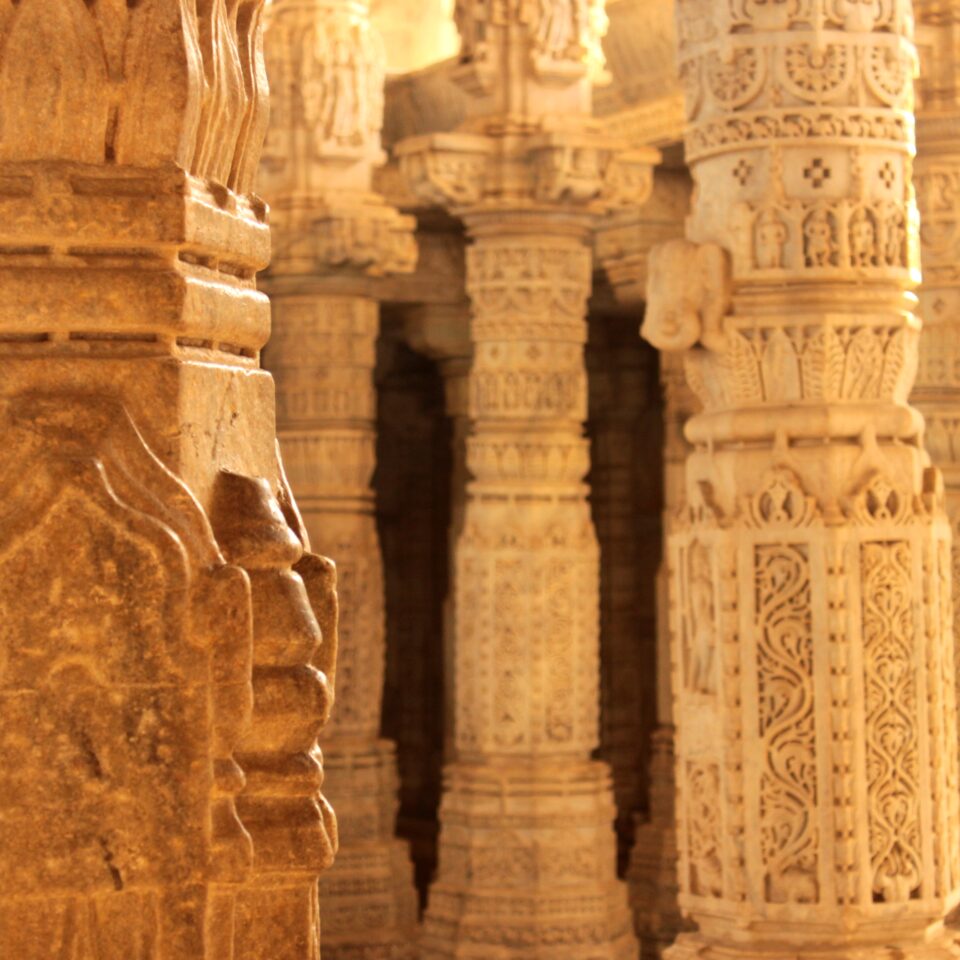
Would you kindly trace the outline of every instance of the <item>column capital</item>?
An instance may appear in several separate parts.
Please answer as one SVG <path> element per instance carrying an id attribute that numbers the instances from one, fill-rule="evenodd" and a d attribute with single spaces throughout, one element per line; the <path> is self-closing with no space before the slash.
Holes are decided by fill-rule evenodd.
<path id="1" fill-rule="evenodd" d="M 556 213 L 582 216 L 587 222 L 614 209 L 644 204 L 653 189 L 653 170 L 661 155 L 653 148 L 630 148 L 626 141 L 604 136 L 589 120 L 566 125 L 547 119 L 539 126 L 521 130 L 504 129 L 481 134 L 465 131 L 427 135 L 403 141 L 395 147 L 400 166 L 412 189 L 426 201 L 445 207 L 468 220 L 482 220 L 486 213 L 498 217 L 506 211 L 549 216 Z"/>
<path id="2" fill-rule="evenodd" d="M 263 162 L 264 190 L 271 200 L 276 241 L 271 271 L 274 276 L 294 275 L 372 277 L 411 272 L 416 264 L 415 219 L 400 213 L 371 190 L 372 173 L 386 158 L 381 146 L 385 60 L 381 39 L 369 23 L 369 0 L 275 0 L 270 9 L 266 58 L 274 90 L 273 111 Z"/>
<path id="3" fill-rule="evenodd" d="M 613 210 L 597 223 L 594 238 L 594 255 L 599 267 L 604 270 L 618 302 L 626 306 L 639 307 L 645 302 L 650 252 L 657 245 L 683 236 L 685 217 L 690 204 L 691 182 L 686 172 L 660 168 L 656 171 L 649 200 L 641 209 L 635 207 Z"/>

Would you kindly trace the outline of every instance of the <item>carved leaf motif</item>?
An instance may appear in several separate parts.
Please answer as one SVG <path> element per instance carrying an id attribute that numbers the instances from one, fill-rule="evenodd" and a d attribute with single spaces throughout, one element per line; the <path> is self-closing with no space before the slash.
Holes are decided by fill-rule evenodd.
<path id="1" fill-rule="evenodd" d="M 267 129 L 269 117 L 269 89 L 263 52 L 263 33 L 261 28 L 262 10 L 262 0 L 244 0 L 237 11 L 237 36 L 247 107 L 244 117 L 230 174 L 229 187 L 241 193 L 250 193 L 254 188 L 261 151 Z"/>
<path id="2" fill-rule="evenodd" d="M 883 353 L 877 331 L 867 326 L 857 331 L 851 339 L 847 351 L 847 357 L 844 396 L 850 399 L 862 399 L 875 398 L 878 392 L 883 360 Z"/>
<path id="3" fill-rule="evenodd" d="M 192 160 L 199 122 L 201 89 L 204 83 L 203 66 L 195 19 L 186 0 L 141 0 L 130 12 L 130 30 L 126 46 L 126 81 L 122 89 L 114 149 L 117 163 L 152 167 L 171 159 L 188 169 Z M 163 90 L 163 97 L 158 100 L 157 90 Z"/>
<path id="4" fill-rule="evenodd" d="M 843 383 L 843 375 L 845 364 L 845 356 L 844 349 L 836 330 L 832 327 L 827 327 L 824 332 L 824 348 L 825 352 L 824 375 L 825 399 L 836 399 L 840 397 Z"/>
<path id="5" fill-rule="evenodd" d="M 731 330 L 729 336 L 730 350 L 722 356 L 730 369 L 730 392 L 729 401 L 734 404 L 742 404 L 756 402 L 763 397 L 763 386 L 759 359 L 754 345 L 742 332 Z"/>
<path id="6" fill-rule="evenodd" d="M 802 389 L 804 399 L 825 399 L 827 353 L 826 348 L 826 330 L 820 326 L 808 338 L 801 359 L 801 367 Z"/>
<path id="7" fill-rule="evenodd" d="M 783 328 L 776 328 L 768 338 L 763 351 L 762 366 L 765 389 L 765 396 L 768 401 L 787 401 L 801 399 L 800 376 L 797 354 L 793 344 Z"/>
<path id="8" fill-rule="evenodd" d="M 122 81 L 124 70 L 124 48 L 128 30 L 129 6 L 126 0 L 95 0 L 93 11 L 106 62 L 108 75 L 112 82 Z"/>
<path id="9" fill-rule="evenodd" d="M 908 350 L 907 341 L 908 334 L 905 328 L 899 328 L 891 335 L 884 352 L 883 372 L 880 384 L 880 392 L 882 397 L 906 402 L 907 396 L 913 377 L 904 375 L 911 373 L 906 367 L 911 354 L 916 352 Z"/>
<path id="10" fill-rule="evenodd" d="M 109 94 L 104 54 L 94 21 L 83 0 L 22 0 L 10 19 L 0 71 L 0 159 L 59 159 L 100 164 L 104 160 L 109 103 Z"/>
<path id="11" fill-rule="evenodd" d="M 197 20 L 207 82 L 201 110 L 193 172 L 226 184 L 231 168 L 244 116 L 244 88 L 242 70 L 236 43 L 235 22 L 227 15 L 226 0 L 197 0 Z M 232 0 L 231 6 L 235 8 L 236 0 Z"/>

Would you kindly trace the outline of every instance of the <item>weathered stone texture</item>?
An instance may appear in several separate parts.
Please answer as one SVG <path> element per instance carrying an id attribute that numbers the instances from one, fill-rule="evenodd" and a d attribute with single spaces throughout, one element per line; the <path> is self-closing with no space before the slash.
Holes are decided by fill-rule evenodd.
<path id="1" fill-rule="evenodd" d="M 320 793 L 322 773 L 315 741 L 330 708 L 336 638 L 333 564 L 311 554 L 276 453 L 271 379 L 257 364 L 269 327 L 267 302 L 252 280 L 270 256 L 265 205 L 251 192 L 266 118 L 266 92 L 259 52 L 259 2 L 190 6 L 169 0 L 138 3 L 26 0 L 0 3 L 0 359 L 0 434 L 5 451 L 0 471 L 0 876 L 0 954 L 25 960 L 65 957 L 99 960 L 241 960 L 319 957 L 316 880 L 337 846 L 335 820 Z"/>

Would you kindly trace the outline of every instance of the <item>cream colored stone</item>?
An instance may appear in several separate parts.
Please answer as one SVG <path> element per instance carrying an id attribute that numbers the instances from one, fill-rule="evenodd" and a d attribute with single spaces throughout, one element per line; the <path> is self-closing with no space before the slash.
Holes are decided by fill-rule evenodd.
<path id="1" fill-rule="evenodd" d="M 943 933 L 942 918 L 958 901 L 957 755 L 949 532 L 941 483 L 922 446 L 922 420 L 905 402 L 916 370 L 918 330 L 913 292 L 918 267 L 917 218 L 911 198 L 913 44 L 911 3 L 743 4 L 722 17 L 717 7 L 687 0 L 678 5 L 680 68 L 689 112 L 686 148 L 697 190 L 686 244 L 671 244 L 653 256 L 645 334 L 663 348 L 685 350 L 687 378 L 704 409 L 685 428 L 694 449 L 687 462 L 684 506 L 674 520 L 669 543 L 681 904 L 701 927 L 668 951 L 671 958 L 820 956 L 953 957 L 957 950 Z"/>
<path id="2" fill-rule="evenodd" d="M 272 380 L 257 361 L 269 328 L 268 303 L 253 282 L 270 255 L 265 206 L 252 192 L 266 116 L 258 2 L 189 5 L 166 0 L 137 3 L 23 0 L 0 5 L 0 358 L 0 432 L 5 450 L 0 474 L 0 956 L 19 959 L 88 958 L 99 960 L 319 960 L 316 875 L 333 860 L 337 825 L 319 790 L 323 776 L 315 740 L 330 708 L 336 639 L 333 565 L 313 554 L 286 485 L 275 442 Z"/>
<path id="3" fill-rule="evenodd" d="M 380 143 L 384 65 L 381 40 L 371 28 L 366 0 L 274 0 L 267 35 L 267 63 L 276 92 L 264 168 L 264 187 L 275 212 L 276 244 L 268 284 L 273 294 L 275 335 L 266 359 L 277 377 L 279 433 L 290 479 L 312 539 L 338 560 L 343 612 L 336 712 L 322 739 L 330 794 L 339 811 L 341 844 L 336 866 L 319 882 L 325 959 L 405 960 L 413 956 L 417 907 L 408 848 L 394 836 L 397 811 L 397 774 L 394 744 L 380 739 L 384 662 L 384 609 L 382 561 L 370 484 L 376 460 L 376 402 L 373 379 L 380 316 L 374 277 L 412 271 L 416 258 L 412 219 L 402 216 L 371 190 L 372 169 L 383 161 Z"/>
<path id="4" fill-rule="evenodd" d="M 403 172 L 424 201 L 443 205 L 463 219 L 469 233 L 466 282 L 472 308 L 467 467 L 471 476 L 455 562 L 455 707 L 453 748 L 441 810 L 440 863 L 425 916 L 420 955 L 426 960 L 445 958 L 632 958 L 636 953 L 625 889 L 617 879 L 611 783 L 605 765 L 589 760 L 598 735 L 598 554 L 584 483 L 590 457 L 583 433 L 586 405 L 584 354 L 586 301 L 591 281 L 590 228 L 598 214 L 648 198 L 656 155 L 604 137 L 589 120 L 588 56 L 600 40 L 590 3 L 547 2 L 537 9 L 492 13 L 481 3 L 464 2 L 457 15 L 463 46 L 456 76 L 472 96 L 468 119 L 460 131 L 405 141 L 395 147 Z"/>
<path id="5" fill-rule="evenodd" d="M 919 293 L 924 329 L 920 342 L 918 373 L 911 398 L 925 418 L 925 442 L 934 463 L 944 473 L 947 510 L 954 533 L 953 560 L 955 596 L 960 572 L 957 531 L 960 520 L 960 417 L 956 406 L 960 395 L 960 333 L 954 318 L 960 310 L 960 235 L 957 228 L 960 223 L 960 106 L 957 70 L 960 54 L 957 39 L 960 11 L 958 3 L 916 3 L 917 36 L 921 57 L 917 127 L 918 151 L 914 179 L 921 218 L 922 285 Z M 954 635 L 957 629 L 958 605 L 954 604 Z"/>

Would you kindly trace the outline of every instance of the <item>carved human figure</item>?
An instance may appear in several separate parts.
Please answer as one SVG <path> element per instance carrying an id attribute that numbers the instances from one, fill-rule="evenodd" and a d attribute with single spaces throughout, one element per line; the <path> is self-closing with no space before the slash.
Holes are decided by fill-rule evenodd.
<path id="1" fill-rule="evenodd" d="M 887 265 L 894 267 L 901 267 L 905 261 L 906 230 L 902 213 L 898 210 L 892 210 L 883 223 L 883 242 L 884 260 Z"/>
<path id="2" fill-rule="evenodd" d="M 558 60 L 569 58 L 571 44 L 575 43 L 575 21 L 574 0 L 538 0 L 538 15 L 535 38 L 538 53 L 546 58 Z"/>
<path id="3" fill-rule="evenodd" d="M 709 554 L 703 544 L 696 542 L 690 546 L 688 579 L 690 592 L 689 631 L 690 644 L 687 667 L 687 684 L 692 691 L 709 695 L 715 692 L 715 635 L 716 625 L 714 609 L 714 586 Z"/>
<path id="4" fill-rule="evenodd" d="M 788 229 L 775 209 L 769 208 L 762 213 L 757 225 L 756 252 L 757 266 L 761 269 L 780 269 L 783 265 L 784 248 L 788 237 Z"/>
<path id="5" fill-rule="evenodd" d="M 850 244 L 852 260 L 855 266 L 866 267 L 874 265 L 876 258 L 876 244 L 877 240 L 875 224 L 871 216 L 861 207 L 855 210 L 850 220 Z"/>
<path id="6" fill-rule="evenodd" d="M 339 143 L 350 144 L 363 134 L 361 122 L 361 102 L 362 96 L 360 70 L 349 35 L 345 31 L 336 34 L 332 46 L 332 55 L 328 70 L 322 127 L 327 138 Z"/>
<path id="7" fill-rule="evenodd" d="M 836 251 L 833 225 L 830 214 L 823 208 L 817 207 L 808 216 L 804 224 L 805 254 L 807 267 L 824 267 L 832 265 Z"/>
<path id="8" fill-rule="evenodd" d="M 837 10 L 843 22 L 844 29 L 853 33 L 866 33 L 871 31 L 881 16 L 881 0 L 837 0 Z"/>

